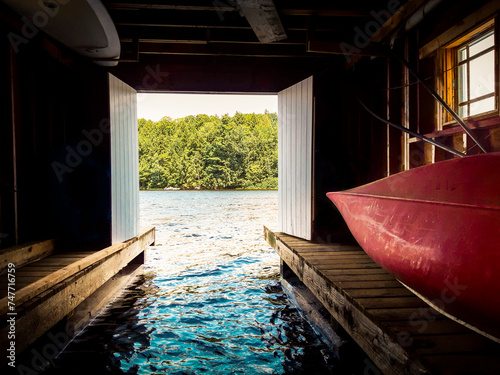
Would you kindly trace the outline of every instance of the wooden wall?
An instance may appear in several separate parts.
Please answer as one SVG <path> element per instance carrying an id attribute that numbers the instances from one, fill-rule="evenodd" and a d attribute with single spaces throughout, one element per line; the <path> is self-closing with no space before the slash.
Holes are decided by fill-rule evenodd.
<path id="1" fill-rule="evenodd" d="M 12 31 L 19 33 L 14 27 L 0 22 L 2 41 L 0 45 L 0 74 L 2 85 L 0 95 L 0 182 L 0 218 L 1 248 L 29 241 L 58 238 L 78 246 L 109 246 L 111 238 L 110 222 L 109 131 L 100 129 L 102 121 L 109 118 L 109 104 L 107 75 L 105 71 L 90 63 L 72 58 L 69 52 L 63 60 L 56 47 L 40 35 L 21 46 L 17 52 L 12 48 L 5 36 Z M 92 140 L 87 135 L 96 131 L 100 134 Z"/>
<path id="2" fill-rule="evenodd" d="M 373 60 L 364 59 L 357 64 L 355 71 L 346 71 L 344 67 L 345 59 L 340 60 L 329 69 L 314 77 L 314 90 L 315 104 L 313 198 L 313 240 L 326 243 L 337 242 L 350 242 L 354 241 L 342 217 L 334 205 L 326 196 L 328 192 L 345 190 L 385 177 L 387 170 L 387 126 L 376 120 L 363 109 L 356 99 L 360 98 L 368 107 L 384 117 L 387 111 L 386 100 L 386 59 L 378 58 Z"/>
<path id="3" fill-rule="evenodd" d="M 138 150 L 137 105 L 135 90 L 114 76 L 109 73 L 110 111 L 111 149 L 111 179 L 112 201 L 112 244 L 124 241 L 138 235 L 139 227 L 139 193 Z"/>
<path id="4" fill-rule="evenodd" d="M 302 81 L 278 93 L 278 108 L 279 162 L 279 230 L 288 234 L 306 239 L 311 239 L 312 231 L 312 171 L 313 157 L 312 150 L 313 128 L 313 76 Z"/>

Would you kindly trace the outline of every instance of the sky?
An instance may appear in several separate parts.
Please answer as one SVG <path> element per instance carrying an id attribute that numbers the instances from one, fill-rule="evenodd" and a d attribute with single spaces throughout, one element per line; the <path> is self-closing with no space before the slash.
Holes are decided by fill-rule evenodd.
<path id="1" fill-rule="evenodd" d="M 238 95 L 216 94 L 167 94 L 137 93 L 138 113 L 138 118 L 143 118 L 157 121 L 166 116 L 173 118 L 171 119 L 181 118 L 190 115 L 204 114 L 211 115 L 220 115 L 228 114 L 232 117 L 236 111 L 243 113 L 263 113 L 266 109 L 270 112 L 277 112 L 277 95 Z"/>

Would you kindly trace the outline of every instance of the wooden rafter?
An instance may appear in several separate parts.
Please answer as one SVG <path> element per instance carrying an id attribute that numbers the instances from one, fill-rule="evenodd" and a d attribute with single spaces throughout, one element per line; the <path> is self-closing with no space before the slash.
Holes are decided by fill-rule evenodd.
<path id="1" fill-rule="evenodd" d="M 270 43 L 283 40 L 287 38 L 287 36 L 280 19 L 276 8 L 272 0 L 237 0 L 238 7 L 240 12 L 247 20 L 261 43 Z"/>

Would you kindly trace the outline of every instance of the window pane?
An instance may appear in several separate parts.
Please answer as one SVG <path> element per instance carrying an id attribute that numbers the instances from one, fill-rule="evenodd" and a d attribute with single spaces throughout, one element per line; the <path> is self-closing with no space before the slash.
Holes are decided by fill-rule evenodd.
<path id="1" fill-rule="evenodd" d="M 494 92 L 495 85 L 494 83 L 495 79 L 494 70 L 494 51 L 491 52 L 470 61 L 470 100 Z"/>
<path id="2" fill-rule="evenodd" d="M 496 98 L 492 97 L 473 103 L 470 104 L 470 116 L 476 115 L 482 113 L 483 113 L 494 110 L 495 108 L 495 99 Z"/>
<path id="3" fill-rule="evenodd" d="M 490 47 L 494 46 L 494 35 L 492 31 L 490 34 L 479 40 L 474 42 L 469 45 L 469 49 L 470 57 L 472 57 L 477 54 L 485 50 Z"/>
<path id="4" fill-rule="evenodd" d="M 468 100 L 468 96 L 467 77 L 467 64 L 464 64 L 458 67 L 458 99 L 459 103 L 463 102 Z"/>
<path id="5" fill-rule="evenodd" d="M 464 117 L 468 117 L 468 106 L 466 105 L 464 105 L 459 107 L 459 111 L 458 115 L 463 118 Z"/>
<path id="6" fill-rule="evenodd" d="M 463 60 L 467 59 L 467 49 L 468 48 L 464 47 L 458 50 L 458 62 L 462 62 Z"/>

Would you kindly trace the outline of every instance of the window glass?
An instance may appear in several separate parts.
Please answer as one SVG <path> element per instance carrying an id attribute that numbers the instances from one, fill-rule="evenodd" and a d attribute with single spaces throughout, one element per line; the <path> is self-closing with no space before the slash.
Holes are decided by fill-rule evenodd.
<path id="1" fill-rule="evenodd" d="M 494 110 L 495 108 L 495 98 L 493 97 L 489 97 L 491 98 L 484 99 L 480 101 L 476 102 L 470 104 L 470 112 L 469 116 L 473 116 L 479 114 Z"/>
<path id="2" fill-rule="evenodd" d="M 467 64 L 464 64 L 459 66 L 458 71 L 458 99 L 459 103 L 461 103 L 467 101 L 468 97 L 467 71 Z"/>
<path id="3" fill-rule="evenodd" d="M 458 55 L 458 61 L 461 62 L 467 59 L 467 48 L 465 47 L 460 49 L 459 48 Z"/>
<path id="4" fill-rule="evenodd" d="M 486 54 L 471 60 L 469 70 L 470 70 L 469 85 L 470 96 L 469 101 L 487 94 L 494 92 L 494 83 L 495 79 L 494 68 L 494 51 L 491 51 Z"/>
<path id="5" fill-rule="evenodd" d="M 458 104 L 458 112 L 461 117 L 468 117 L 495 110 L 496 104 L 495 93 L 495 62 L 494 39 L 494 31 L 491 30 L 484 35 L 471 40 L 455 50 L 458 65 L 456 70 L 452 89 L 456 97 Z"/>
<path id="6" fill-rule="evenodd" d="M 494 36 L 493 32 L 492 32 L 481 39 L 480 39 L 470 44 L 469 49 L 469 56 L 472 57 L 477 54 L 489 48 L 494 46 Z"/>
<path id="7" fill-rule="evenodd" d="M 461 117 L 466 117 L 470 116 L 468 114 L 468 105 L 464 105 L 459 107 L 459 111 L 458 115 Z"/>

